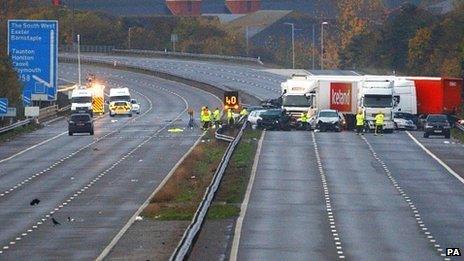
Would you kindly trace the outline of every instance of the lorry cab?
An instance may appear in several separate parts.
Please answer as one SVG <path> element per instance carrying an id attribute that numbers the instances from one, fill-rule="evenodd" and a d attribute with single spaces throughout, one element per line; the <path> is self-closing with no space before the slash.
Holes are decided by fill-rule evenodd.
<path id="1" fill-rule="evenodd" d="M 284 109 L 289 113 L 291 117 L 299 117 L 302 112 L 307 112 L 309 108 L 313 105 L 313 101 L 315 93 L 315 89 L 317 85 L 317 81 L 311 79 L 306 75 L 293 75 L 291 78 L 281 84 L 282 96 L 282 109 Z"/>
<path id="2" fill-rule="evenodd" d="M 112 117 L 116 115 L 127 115 L 132 118 L 132 111 L 131 98 L 130 93 L 128 88 L 112 88 L 111 90 L 110 88 L 109 101 L 109 106 L 110 116 Z"/>
<path id="3" fill-rule="evenodd" d="M 400 78 L 396 78 L 394 84 L 394 106 L 395 104 L 394 112 L 401 112 L 413 114 L 417 114 L 417 108 L 416 89 L 414 81 L 404 79 Z"/>
<path id="4" fill-rule="evenodd" d="M 81 112 L 88 113 L 92 116 L 93 116 L 92 99 L 92 92 L 88 90 L 83 87 L 76 86 L 71 95 L 71 111 L 74 112 Z"/>
<path id="5" fill-rule="evenodd" d="M 373 78 L 365 78 L 362 83 L 359 91 L 358 96 L 359 107 L 363 109 L 365 116 L 366 121 L 370 129 L 375 129 L 374 120 L 375 116 L 379 113 L 383 113 L 385 117 L 384 123 L 385 121 L 384 129 L 390 131 L 394 130 L 393 114 L 394 102 L 393 98 L 394 92 L 394 79 L 390 77 L 382 78 L 377 77 Z"/>

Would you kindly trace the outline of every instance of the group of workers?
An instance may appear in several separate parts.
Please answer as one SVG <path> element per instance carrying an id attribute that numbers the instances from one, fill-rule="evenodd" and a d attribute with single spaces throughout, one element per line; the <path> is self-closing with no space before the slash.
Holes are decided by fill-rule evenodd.
<path id="1" fill-rule="evenodd" d="M 382 137 L 383 136 L 384 116 L 383 112 L 378 112 L 375 117 L 374 120 L 375 128 L 374 130 L 374 134 L 376 137 L 379 133 Z M 365 124 L 365 118 L 364 114 L 362 110 L 359 110 L 356 116 L 356 134 L 359 135 L 363 135 L 363 131 Z"/>
<path id="2" fill-rule="evenodd" d="M 202 130 L 206 130 L 210 128 L 210 127 L 214 128 L 218 128 L 222 125 L 221 116 L 221 110 L 217 107 L 211 112 L 208 106 L 203 106 L 200 111 L 200 121 Z M 231 126 L 235 125 L 235 120 L 233 111 L 229 108 L 226 112 L 227 123 Z M 188 112 L 190 118 L 188 125 L 192 130 L 195 125 L 194 117 L 194 113 L 193 109 L 189 109 Z M 240 112 L 240 117 L 245 117 L 249 114 L 245 107 Z"/>

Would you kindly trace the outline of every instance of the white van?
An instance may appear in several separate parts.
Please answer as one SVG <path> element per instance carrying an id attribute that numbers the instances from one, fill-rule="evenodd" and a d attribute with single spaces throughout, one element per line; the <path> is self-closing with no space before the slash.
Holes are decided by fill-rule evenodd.
<path id="1" fill-rule="evenodd" d="M 110 88 L 109 103 L 110 116 L 112 117 L 115 115 L 127 115 L 132 118 L 132 109 L 131 98 L 130 93 L 128 88 L 112 88 L 111 90 Z"/>
<path id="2" fill-rule="evenodd" d="M 84 112 L 89 113 L 92 117 L 93 115 L 92 100 L 92 92 L 84 88 L 77 88 L 72 91 L 71 98 L 71 111 L 74 112 Z"/>

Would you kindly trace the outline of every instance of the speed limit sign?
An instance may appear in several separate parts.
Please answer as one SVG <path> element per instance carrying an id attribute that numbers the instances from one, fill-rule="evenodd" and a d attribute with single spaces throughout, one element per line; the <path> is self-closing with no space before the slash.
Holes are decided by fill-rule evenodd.
<path id="1" fill-rule="evenodd" d="M 239 107 L 239 101 L 238 92 L 236 91 L 226 91 L 224 94 L 224 100 L 223 98 L 224 107 L 226 110 L 229 109 L 238 109 Z"/>

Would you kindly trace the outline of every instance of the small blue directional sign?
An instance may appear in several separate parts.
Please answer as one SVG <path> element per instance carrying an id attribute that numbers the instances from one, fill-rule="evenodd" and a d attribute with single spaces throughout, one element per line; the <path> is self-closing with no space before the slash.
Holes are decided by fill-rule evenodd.
<path id="1" fill-rule="evenodd" d="M 6 98 L 0 98 L 0 117 L 3 114 L 7 114 L 8 110 L 8 99 Z"/>
<path id="2" fill-rule="evenodd" d="M 20 80 L 23 84 L 23 101 L 25 105 L 29 105 L 33 100 L 45 100 L 51 101 L 56 100 L 57 84 L 58 42 L 58 21 L 52 20 L 8 20 L 8 53 L 12 59 L 13 65 L 18 74 Z"/>

